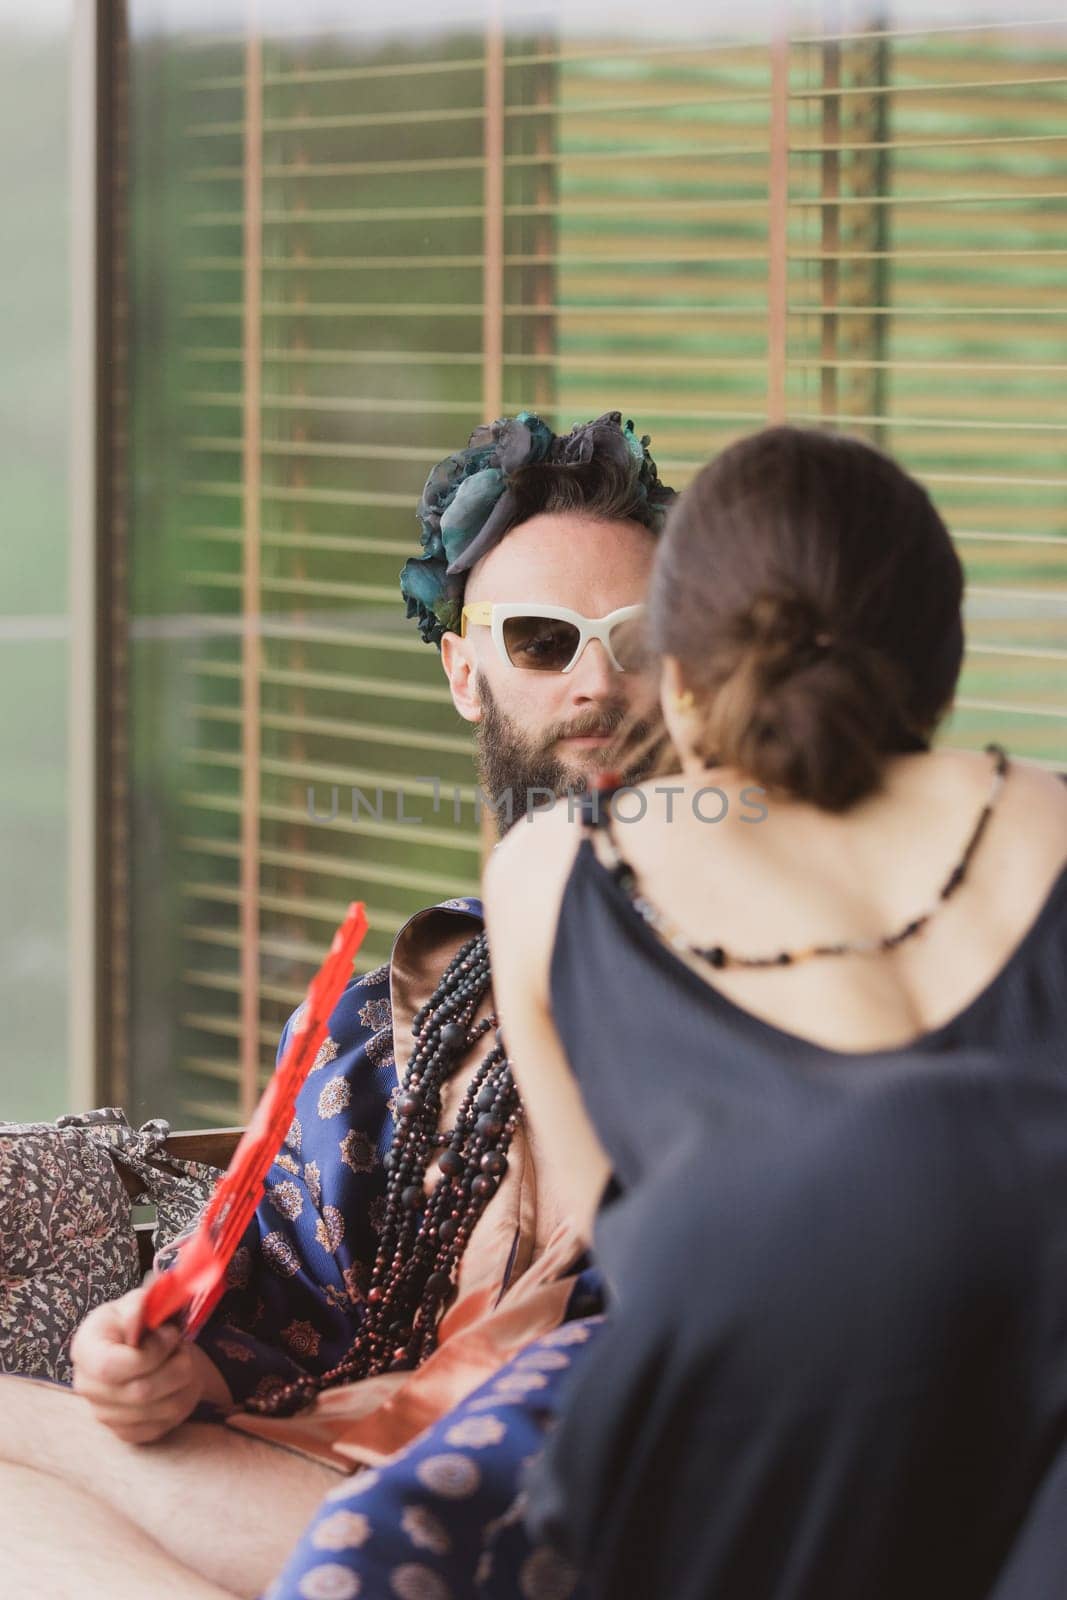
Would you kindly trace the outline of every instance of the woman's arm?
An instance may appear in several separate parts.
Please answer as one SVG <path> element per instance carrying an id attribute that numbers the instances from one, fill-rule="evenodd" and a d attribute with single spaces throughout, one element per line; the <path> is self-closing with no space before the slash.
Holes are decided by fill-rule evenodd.
<path id="1" fill-rule="evenodd" d="M 515 825 L 493 854 L 484 874 L 483 887 L 496 1007 L 537 1153 L 538 1167 L 561 1197 L 566 1214 L 583 1239 L 589 1240 L 596 1208 L 612 1168 L 588 1116 L 552 1018 L 549 996 L 549 968 L 563 890 L 580 836 L 564 805 Z"/>

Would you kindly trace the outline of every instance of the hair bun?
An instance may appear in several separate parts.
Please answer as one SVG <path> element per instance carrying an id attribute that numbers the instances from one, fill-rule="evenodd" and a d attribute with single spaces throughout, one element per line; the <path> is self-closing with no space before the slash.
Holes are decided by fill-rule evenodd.
<path id="1" fill-rule="evenodd" d="M 747 609 L 737 619 L 731 631 L 739 653 L 755 652 L 758 665 L 771 679 L 785 671 L 792 671 L 825 654 L 835 642 L 825 618 L 814 603 L 799 594 L 764 592 L 755 597 Z"/>

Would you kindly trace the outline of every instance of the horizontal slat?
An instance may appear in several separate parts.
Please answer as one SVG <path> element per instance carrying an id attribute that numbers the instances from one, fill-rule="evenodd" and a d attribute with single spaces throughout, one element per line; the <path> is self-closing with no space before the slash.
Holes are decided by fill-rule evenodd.
<path id="1" fill-rule="evenodd" d="M 588 168 L 618 168 L 630 178 L 645 162 L 652 164 L 703 161 L 710 176 L 721 177 L 721 161 L 754 157 L 769 159 L 769 142 L 767 136 L 746 143 L 680 144 L 663 147 L 637 146 L 608 150 L 574 147 L 529 154 L 506 154 L 502 160 L 505 170 L 563 169 L 570 175 Z M 1025 134 L 987 133 L 934 137 L 822 142 L 790 141 L 789 157 L 861 154 L 886 150 L 897 155 L 947 150 L 1011 151 L 1039 146 L 1059 146 L 1067 141 L 1067 133 L 1045 131 Z M 264 179 L 310 181 L 359 176 L 398 176 L 486 170 L 486 159 L 480 155 L 353 161 L 315 161 L 268 163 L 263 168 Z M 191 168 L 188 178 L 195 182 L 242 181 L 243 169 L 236 163 Z M 433 258 L 426 266 L 465 264 L 466 258 Z M 267 258 L 264 267 L 277 265 Z"/>
<path id="2" fill-rule="evenodd" d="M 329 454 L 355 460 L 412 462 L 424 467 L 428 460 L 433 460 L 433 450 L 414 447 L 332 441 L 327 445 L 307 440 L 270 440 L 263 443 L 262 454 L 265 458 L 279 456 Z M 189 449 L 238 454 L 244 446 L 241 437 L 216 436 L 211 437 L 197 436 L 186 441 Z M 442 457 L 450 452 L 445 446 L 440 453 Z"/>
<path id="3" fill-rule="evenodd" d="M 190 1096 L 182 1091 L 179 1095 L 179 1105 L 184 1119 L 192 1122 L 198 1120 L 208 1124 L 213 1124 L 234 1116 L 238 1111 L 237 1095 L 231 1100 L 211 1100 Z M 260 1088 L 265 1086 L 270 1073 L 264 1073 L 260 1079 Z"/>
<path id="4" fill-rule="evenodd" d="M 402 79 L 450 76 L 457 73 L 485 72 L 485 59 L 481 56 L 395 63 L 381 63 L 364 67 L 291 69 L 282 71 L 268 70 L 262 73 L 261 82 L 264 89 L 269 90 L 290 87 L 305 87 L 328 83 L 362 82 L 371 79 Z M 192 91 L 244 88 L 244 75 L 221 75 L 191 80 L 187 86 Z"/>
<path id="5" fill-rule="evenodd" d="M 276 849 L 260 844 L 256 859 L 262 863 L 316 875 L 341 877 L 350 883 L 355 875 L 369 882 L 431 895 L 441 899 L 465 896 L 470 892 L 470 882 L 458 877 L 410 870 L 395 866 L 382 866 L 366 860 L 334 859 L 321 854 L 291 849 Z M 243 858 L 239 842 L 184 835 L 178 841 L 181 848 L 193 854 L 209 855 L 238 862 Z"/>
<path id="6" fill-rule="evenodd" d="M 886 426 L 896 429 L 916 428 L 927 429 L 954 429 L 960 431 L 1048 434 L 1056 435 L 1067 433 L 1067 422 L 1031 421 L 1004 421 L 999 418 L 917 417 L 892 413 L 864 414 L 796 411 L 793 415 L 793 420 L 807 424 L 832 424 L 846 427 L 861 426 Z"/>
<path id="7" fill-rule="evenodd" d="M 266 548 L 278 548 L 312 552 L 337 552 L 345 554 L 374 554 L 395 555 L 402 559 L 412 553 L 410 541 L 374 539 L 357 536 L 300 534 L 284 535 L 265 532 L 260 535 L 260 544 Z M 244 538 L 243 530 L 236 528 L 212 527 L 192 527 L 187 530 L 190 536 L 210 542 L 228 544 L 241 543 Z M 333 451 L 325 449 L 315 454 L 333 456 Z"/>
<path id="8" fill-rule="evenodd" d="M 395 619 L 398 625 L 395 632 L 387 632 L 378 626 L 373 630 L 361 625 L 362 619 L 358 616 L 346 617 L 344 627 L 320 623 L 313 619 L 291 620 L 264 616 L 258 630 L 263 638 L 272 641 L 292 641 L 336 645 L 385 652 L 396 652 L 416 656 L 421 661 L 427 661 L 427 647 L 413 631 L 409 632 L 400 618 Z M 191 668 L 208 671 L 218 669 L 221 675 L 229 675 L 234 666 L 233 662 L 205 662 L 190 663 Z M 241 626 L 237 621 L 234 625 L 234 637 L 240 636 Z"/>
<path id="9" fill-rule="evenodd" d="M 968 57 L 988 39 L 999 49 L 1004 48 L 997 35 L 1002 33 L 1021 34 L 1025 29 L 1059 30 L 1060 20 L 1052 14 L 1047 16 L 1004 20 L 993 17 L 948 24 L 927 23 L 911 28 L 895 25 L 891 28 L 843 31 L 831 30 L 815 33 L 798 33 L 789 37 L 793 45 L 821 46 L 826 43 L 873 42 L 893 42 L 899 46 L 903 41 L 959 40 Z"/>
<path id="10" fill-rule="evenodd" d="M 260 930 L 257 939 L 257 949 L 264 955 L 304 962 L 317 968 L 321 964 L 324 952 L 321 944 L 290 938 L 273 937 Z M 182 928 L 182 940 L 240 952 L 245 947 L 245 937 L 239 929 L 229 930 L 205 926 L 192 922 L 184 922 Z"/>
<path id="11" fill-rule="evenodd" d="M 478 415 L 477 403 L 419 399 L 401 400 L 373 397 L 351 396 L 309 397 L 264 393 L 260 402 L 263 409 L 292 409 L 300 407 L 358 414 Z M 189 395 L 190 403 L 213 406 L 222 405 L 237 408 L 244 404 L 241 392 L 225 393 L 217 391 L 206 391 Z"/>
<path id="12" fill-rule="evenodd" d="M 272 593 L 308 598 L 357 599 L 395 605 L 399 602 L 397 590 L 392 587 L 306 580 L 285 579 L 262 574 L 260 581 L 261 588 Z M 187 582 L 202 587 L 236 590 L 242 589 L 244 580 L 240 574 L 229 574 L 191 571 L 186 574 Z M 338 503 L 347 503 L 339 498 Z"/>
<path id="13" fill-rule="evenodd" d="M 432 800 L 432 787 L 419 777 L 359 767 L 352 767 L 307 761 L 287 761 L 262 755 L 259 763 L 261 774 L 294 779 L 302 783 L 324 788 L 336 786 L 346 790 L 356 789 L 363 794 L 380 789 L 386 793 L 413 799 L 416 794 L 419 801 Z M 183 759 L 190 763 L 239 772 L 244 768 L 242 755 L 222 751 L 188 748 L 183 751 Z M 464 803 L 474 806 L 478 791 L 474 784 L 450 784 L 445 787 L 450 803 L 455 792 Z"/>
<path id="14" fill-rule="evenodd" d="M 889 207 L 895 210 L 915 206 L 971 205 L 1002 206 L 1067 200 L 1067 190 L 1057 188 L 1015 191 L 949 190 L 916 194 L 905 193 L 819 196 L 790 196 L 788 203 L 791 209 L 826 208 L 845 210 L 852 207 Z"/>
<path id="15" fill-rule="evenodd" d="M 361 675 L 335 674 L 303 669 L 285 669 L 268 667 L 259 674 L 259 681 L 264 684 L 294 687 L 303 690 L 323 690 L 339 692 L 354 699 L 361 695 L 443 705 L 451 704 L 451 694 L 446 686 L 403 683 L 386 678 L 378 679 Z M 206 662 L 192 663 L 191 670 L 197 674 L 239 681 L 243 674 L 239 664 Z M 344 642 L 351 645 L 360 642 L 348 637 Z M 420 643 L 419 648 L 425 650 L 425 646 Z"/>
<path id="16" fill-rule="evenodd" d="M 187 988 L 207 990 L 213 992 L 240 996 L 243 986 L 239 973 L 230 975 L 186 967 L 180 974 L 181 981 Z M 260 976 L 257 985 L 257 992 L 263 998 L 296 1008 L 305 997 L 306 989 L 298 985 L 282 985 L 269 982 Z"/>
<path id="17" fill-rule="evenodd" d="M 257 904 L 262 910 L 288 914 L 296 917 L 340 923 L 347 909 L 347 902 L 324 901 L 302 896 L 286 896 L 260 888 L 257 892 Z M 216 904 L 242 905 L 245 897 L 241 889 L 218 884 L 194 882 L 181 882 L 179 886 L 183 894 L 189 898 Z M 377 925 L 388 925 L 395 920 L 395 912 L 366 905 L 368 921 Z"/>
<path id="18" fill-rule="evenodd" d="M 1067 664 L 1067 649 L 1041 648 L 1019 648 L 1004 646 L 968 643 L 968 656 L 976 655 L 1061 663 Z"/>
<path id="19" fill-rule="evenodd" d="M 387 839 L 411 844 L 428 845 L 477 857 L 482 847 L 472 830 L 434 828 L 425 824 L 380 822 L 361 812 L 356 822 L 342 809 L 337 817 L 329 821 L 310 816 L 306 809 L 280 806 L 261 802 L 256 813 L 262 820 L 296 824 L 306 828 L 330 828 L 340 834 L 351 834 L 372 839 Z M 178 796 L 183 806 L 219 815 L 238 816 L 243 815 L 243 805 L 237 797 L 186 790 Z"/>
<path id="20" fill-rule="evenodd" d="M 959 695 L 954 704 L 961 710 L 970 710 L 985 711 L 1000 715 L 1005 714 L 1048 718 L 1064 723 L 1064 734 L 1067 735 L 1067 701 L 1063 705 L 1045 706 L 1023 705 L 997 700 L 982 700 Z"/>
<path id="21" fill-rule="evenodd" d="M 184 1026 L 220 1037 L 239 1040 L 244 1034 L 240 1021 L 226 1015 L 197 1011 L 181 1011 L 178 1019 Z M 277 1045 L 280 1029 L 265 1024 L 255 1031 L 258 1042 L 273 1049 Z M 343 906 L 337 914 L 338 924 L 345 912 Z"/>
<path id="22" fill-rule="evenodd" d="M 444 752 L 468 756 L 472 753 L 471 736 L 431 733 L 408 728 L 388 728 L 381 725 L 356 721 L 346 718 L 315 717 L 304 714 L 290 715 L 264 710 L 259 717 L 261 728 L 304 734 L 313 733 L 335 738 L 355 741 L 359 740 L 396 746 L 411 750 Z M 203 720 L 228 723 L 240 727 L 243 721 L 243 713 L 240 709 L 195 705 L 189 706 L 190 714 Z"/>
<path id="23" fill-rule="evenodd" d="M 914 138 L 904 137 L 881 140 L 867 140 L 799 143 L 790 142 L 789 156 L 836 154 L 855 154 L 885 150 L 895 153 L 935 151 L 945 149 L 966 149 L 970 148 L 995 151 L 1001 148 L 1013 149 L 1038 145 L 1059 145 L 1067 140 L 1067 134 L 1054 132 L 1013 134 L 987 132 L 983 134 Z"/>

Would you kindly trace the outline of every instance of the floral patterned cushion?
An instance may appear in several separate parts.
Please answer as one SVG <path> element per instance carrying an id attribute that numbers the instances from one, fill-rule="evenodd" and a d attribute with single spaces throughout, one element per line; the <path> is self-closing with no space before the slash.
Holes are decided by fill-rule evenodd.
<path id="1" fill-rule="evenodd" d="M 84 1126 L 0 1123 L 0 1372 L 48 1379 L 65 1384 L 72 1380 L 69 1344 L 80 1321 L 97 1305 L 126 1293 L 140 1281 L 138 1254 L 129 1198 L 106 1145 L 98 1144 Z"/>

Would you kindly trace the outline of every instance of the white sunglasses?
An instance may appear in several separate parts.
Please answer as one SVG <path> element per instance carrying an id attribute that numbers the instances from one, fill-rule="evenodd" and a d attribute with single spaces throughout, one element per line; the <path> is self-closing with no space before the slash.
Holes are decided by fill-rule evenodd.
<path id="1" fill-rule="evenodd" d="M 569 608 L 545 603 L 514 602 L 504 603 L 480 602 L 462 607 L 460 635 L 465 637 L 469 625 L 488 626 L 500 658 L 515 668 L 546 672 L 570 672 L 591 639 L 598 639 L 604 646 L 614 668 L 619 671 L 638 671 L 646 661 L 642 632 L 635 624 L 646 608 L 641 604 L 622 607 L 600 618 L 590 618 Z"/>

